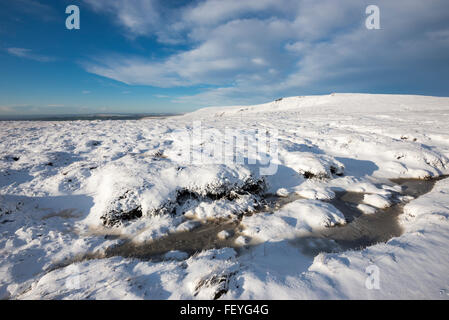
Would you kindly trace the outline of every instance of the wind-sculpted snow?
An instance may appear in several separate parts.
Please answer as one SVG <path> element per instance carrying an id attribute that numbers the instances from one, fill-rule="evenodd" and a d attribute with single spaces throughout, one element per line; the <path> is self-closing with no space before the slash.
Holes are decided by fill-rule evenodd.
<path id="1" fill-rule="evenodd" d="M 340 212 L 330 204 L 315 200 L 297 200 L 286 205 L 282 208 L 272 214 L 267 213 L 255 215 L 248 217 L 244 217 L 241 224 L 245 227 L 244 232 L 245 235 L 264 241 L 290 239 L 301 236 L 305 237 L 315 231 L 328 227 L 333 227 L 337 225 L 341 225 L 345 223 L 345 219 L 342 213 Z"/>
<path id="2" fill-rule="evenodd" d="M 327 96 L 293 97 L 258 106 L 210 108 L 166 119 L 147 119 L 135 121 L 0 122 L 0 298 L 142 298 L 146 299 L 293 298 L 448 298 L 449 288 L 447 281 L 449 228 L 447 195 L 449 188 L 447 180 L 439 181 L 432 192 L 417 199 L 397 196 L 402 189 L 390 179 L 405 178 L 425 179 L 449 174 L 449 98 L 412 96 L 332 94 Z M 355 206 L 362 214 L 374 216 L 400 198 L 407 204 L 400 218 L 403 234 L 388 241 L 357 251 L 340 252 L 338 244 L 316 236 L 318 232 L 352 223 L 331 202 L 342 192 L 361 193 L 361 201 Z M 177 251 L 167 252 L 162 260 L 141 260 L 108 255 L 109 250 L 129 241 L 142 245 L 181 232 L 193 232 L 198 226 L 211 220 L 236 223 L 235 248 L 219 248 L 191 254 Z M 369 290 L 365 285 L 367 267 L 374 264 L 379 268 L 381 277 L 380 289 Z M 279 207 L 266 207 L 269 197 L 285 198 L 285 204 Z M 225 231 L 216 236 L 225 239 L 230 236 Z"/>
<path id="3" fill-rule="evenodd" d="M 289 167 L 293 169 L 303 175 L 306 179 L 315 178 L 330 178 L 334 176 L 342 176 L 344 173 L 344 165 L 332 157 L 326 155 L 310 153 L 310 152 L 294 152 L 286 152 L 284 159 L 285 164 Z"/>
<path id="4" fill-rule="evenodd" d="M 265 188 L 264 178 L 255 178 L 251 171 L 244 167 L 232 167 L 221 165 L 214 165 L 183 167 L 173 167 L 172 163 L 151 165 L 145 160 L 136 162 L 133 158 L 120 159 L 120 168 L 116 161 L 110 165 L 106 165 L 103 169 L 97 170 L 87 182 L 92 189 L 99 189 L 95 198 L 96 204 L 92 211 L 92 217 L 88 218 L 93 224 L 101 219 L 104 225 L 113 226 L 131 220 L 143 217 L 158 215 L 177 215 L 185 213 L 193 204 L 197 205 L 207 200 L 211 201 L 223 199 L 235 199 L 246 194 L 259 195 Z M 126 167 L 131 163 L 140 169 L 136 171 L 126 170 Z"/>

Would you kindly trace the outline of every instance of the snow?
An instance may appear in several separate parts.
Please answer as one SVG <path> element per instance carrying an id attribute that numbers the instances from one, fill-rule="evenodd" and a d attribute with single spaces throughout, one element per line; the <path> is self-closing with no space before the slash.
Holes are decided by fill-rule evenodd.
<path id="1" fill-rule="evenodd" d="M 357 208 L 365 214 L 373 214 L 377 212 L 377 209 L 369 205 L 363 204 L 359 204 L 358 203 Z"/>
<path id="2" fill-rule="evenodd" d="M 240 236 L 235 239 L 235 243 L 241 246 L 247 245 L 248 244 L 250 240 L 249 240 L 250 238 L 244 236 Z"/>
<path id="3" fill-rule="evenodd" d="M 217 237 L 222 240 L 224 240 L 230 238 L 232 235 L 229 231 L 223 230 L 218 233 L 217 232 Z"/>
<path id="4" fill-rule="evenodd" d="M 417 96 L 347 94 L 334 94 L 325 96 L 291 97 L 262 105 L 208 108 L 184 115 L 164 119 L 51 122 L 0 122 L 0 298 L 22 299 L 346 299 L 449 298 L 449 179 L 438 181 L 432 191 L 420 197 L 394 197 L 407 203 L 399 220 L 403 235 L 360 250 L 342 251 L 336 243 L 317 236 L 321 231 L 348 223 L 342 213 L 330 203 L 338 192 L 363 193 L 363 203 L 357 206 L 365 214 L 375 215 L 377 209 L 392 206 L 392 195 L 401 191 L 400 187 L 391 183 L 391 179 L 436 177 L 449 174 L 449 98 Z M 194 233 L 201 223 L 211 221 L 240 221 L 235 247 L 206 250 L 193 255 L 175 250 L 166 253 L 164 259 L 151 261 L 107 255 L 108 249 L 127 241 L 138 243 L 154 241 L 177 232 Z M 264 196 L 277 195 L 287 202 L 283 206 L 262 210 Z M 367 288 L 368 269 L 374 266 L 379 272 L 379 289 Z M 216 238 L 226 239 L 231 236 L 223 231 Z M 268 146 L 265 150 L 253 151 L 259 144 Z"/>
<path id="5" fill-rule="evenodd" d="M 337 225 L 341 225 L 345 223 L 345 219 L 342 213 L 329 204 L 314 200 L 297 200 L 286 205 L 279 210 L 273 213 L 258 214 L 243 218 L 242 224 L 245 228 L 243 232 L 248 236 L 262 241 L 290 239 L 295 237 L 304 236 L 310 233 L 327 227 L 331 227 Z"/>
<path id="6" fill-rule="evenodd" d="M 326 155 L 322 155 L 306 152 L 288 152 L 283 158 L 286 165 L 291 168 L 303 175 L 311 177 L 324 178 L 330 178 L 334 174 L 339 175 L 343 175 L 344 171 L 344 165 L 335 159 Z"/>
<path id="7" fill-rule="evenodd" d="M 391 201 L 384 196 L 377 194 L 365 194 L 363 200 L 364 203 L 368 205 L 370 205 L 376 208 L 381 208 L 381 209 L 389 207 L 392 205 Z"/>

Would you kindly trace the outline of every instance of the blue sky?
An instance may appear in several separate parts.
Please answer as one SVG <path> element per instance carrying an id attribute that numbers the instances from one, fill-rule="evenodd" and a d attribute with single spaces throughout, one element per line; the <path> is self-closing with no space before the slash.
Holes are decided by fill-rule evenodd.
<path id="1" fill-rule="evenodd" d="M 280 97 L 340 92 L 395 93 L 449 96 L 449 3 L 445 0 L 370 1 L 336 0 L 206 0 L 189 1 L 135 0 L 0 0 L 0 115 L 33 114 L 64 114 L 102 112 L 148 113 L 155 112 L 183 112 L 206 106 L 263 103 Z M 365 29 L 365 9 L 371 3 L 380 7 L 381 30 Z M 81 30 L 67 30 L 65 8 L 71 4 L 79 6 L 81 14 Z"/>

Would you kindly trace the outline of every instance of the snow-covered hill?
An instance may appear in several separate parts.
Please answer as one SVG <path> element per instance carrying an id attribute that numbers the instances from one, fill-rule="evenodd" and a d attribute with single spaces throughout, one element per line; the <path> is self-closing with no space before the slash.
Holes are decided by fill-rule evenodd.
<path id="1" fill-rule="evenodd" d="M 421 112 L 425 110 L 448 110 L 449 106 L 449 98 L 443 97 L 434 97 L 411 95 L 362 94 L 340 93 L 333 93 L 333 94 L 321 96 L 303 96 L 282 98 L 275 101 L 259 105 L 247 106 L 211 107 L 200 109 L 187 115 L 193 117 L 214 116 L 216 117 L 236 115 L 242 113 L 266 113 L 292 111 L 308 113 L 337 112 L 360 113 L 375 113 L 397 111 L 416 111 Z"/>
<path id="2" fill-rule="evenodd" d="M 401 187 L 392 179 L 405 178 L 426 179 L 449 175 L 449 98 L 414 96 L 354 94 L 332 94 L 324 96 L 292 97 L 257 106 L 206 108 L 189 114 L 169 118 L 120 121 L 25 122 L 0 122 L 0 298 L 138 298 L 151 299 L 206 298 L 449 298 L 448 272 L 449 268 L 449 180 L 439 180 L 431 192 L 416 199 L 401 195 Z M 344 251 L 338 243 L 332 243 L 333 253 L 320 252 L 320 243 L 327 241 L 321 232 L 352 222 L 331 203 L 341 191 L 361 194 L 364 202 L 360 207 L 365 214 L 377 214 L 396 201 L 404 201 L 405 209 L 399 219 L 402 235 L 361 250 Z M 207 221 L 235 224 L 235 235 L 219 249 L 210 249 L 194 255 L 173 250 L 155 260 L 126 257 L 130 242 L 142 251 L 146 243 L 159 243 L 170 249 L 170 237 L 184 230 L 192 233 Z M 379 271 L 380 289 L 367 288 L 367 268 L 374 266 Z M 266 199 L 283 200 L 279 206 L 265 207 Z M 299 239 L 306 241 L 307 251 L 291 242 Z M 222 231 L 218 237 L 226 238 L 228 233 Z"/>

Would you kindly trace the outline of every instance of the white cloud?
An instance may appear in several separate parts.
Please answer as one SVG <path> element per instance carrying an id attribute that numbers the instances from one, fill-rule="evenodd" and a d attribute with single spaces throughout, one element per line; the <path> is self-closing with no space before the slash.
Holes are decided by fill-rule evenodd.
<path id="1" fill-rule="evenodd" d="M 7 48 L 6 51 L 11 55 L 18 57 L 41 62 L 48 62 L 53 61 L 56 59 L 55 58 L 47 56 L 36 54 L 30 49 L 22 48 L 17 48 L 13 47 L 11 48 Z"/>
<path id="2" fill-rule="evenodd" d="M 200 2 L 198 5 L 187 8 L 182 15 L 185 22 L 194 25 L 216 25 L 227 21 L 241 18 L 248 14 L 265 12 L 271 16 L 276 16 L 276 14 L 280 14 L 285 15 L 292 11 L 292 7 L 296 11 L 298 1 L 282 0 L 272 1 L 274 0 L 247 0 L 243 1 L 239 0 L 228 0 L 224 1 L 220 0 L 209 0 Z"/>
<path id="3" fill-rule="evenodd" d="M 102 63 L 85 64 L 86 69 L 90 72 L 120 81 L 129 84 L 141 84 L 162 87 L 187 86 L 201 84 L 226 85 L 239 81 L 252 78 L 256 75 L 263 77 L 268 76 L 268 69 L 285 69 L 288 64 L 287 60 L 292 58 L 285 57 L 281 60 L 277 60 L 277 47 L 281 47 L 284 39 L 292 33 L 287 22 L 274 19 L 266 21 L 255 19 L 236 20 L 216 27 L 210 30 L 207 36 L 197 35 L 195 36 L 202 39 L 201 43 L 192 49 L 171 56 L 163 61 L 155 62 L 148 59 L 129 57 L 118 57 L 98 59 Z"/>
<path id="4" fill-rule="evenodd" d="M 176 101 L 181 103 L 194 102 L 200 105 L 252 102 L 279 96 L 342 90 L 356 91 L 382 87 L 396 89 L 414 81 L 420 86 L 428 85 L 428 80 L 421 80 L 420 76 L 430 77 L 433 72 L 442 77 L 441 63 L 449 53 L 449 13 L 446 0 L 433 0 L 432 4 L 419 0 L 410 0 L 406 2 L 378 0 L 376 4 L 381 8 L 381 30 L 368 30 L 364 27 L 365 9 L 371 1 L 335 0 L 249 0 L 245 1 L 235 0 L 222 1 L 214 0 L 197 1 L 191 4 L 169 9 L 163 2 L 154 0 L 138 0 L 131 2 L 120 0 L 103 1 L 85 0 L 97 11 L 112 15 L 130 36 L 155 36 L 162 44 L 183 41 L 189 49 L 174 53 L 161 60 L 156 60 L 145 57 L 130 57 L 113 55 L 85 64 L 85 68 L 90 72 L 132 85 L 149 85 L 164 88 L 182 86 L 209 85 L 214 87 L 194 96 L 179 97 Z"/>
<path id="5" fill-rule="evenodd" d="M 152 34 L 156 32 L 163 21 L 161 21 L 161 17 L 158 11 L 158 1 L 154 0 L 136 0 L 132 1 L 122 0 L 110 0 L 106 1 L 100 0 L 84 0 L 94 11 L 106 13 L 112 16 L 115 22 L 126 30 L 130 36 L 139 36 Z"/>

